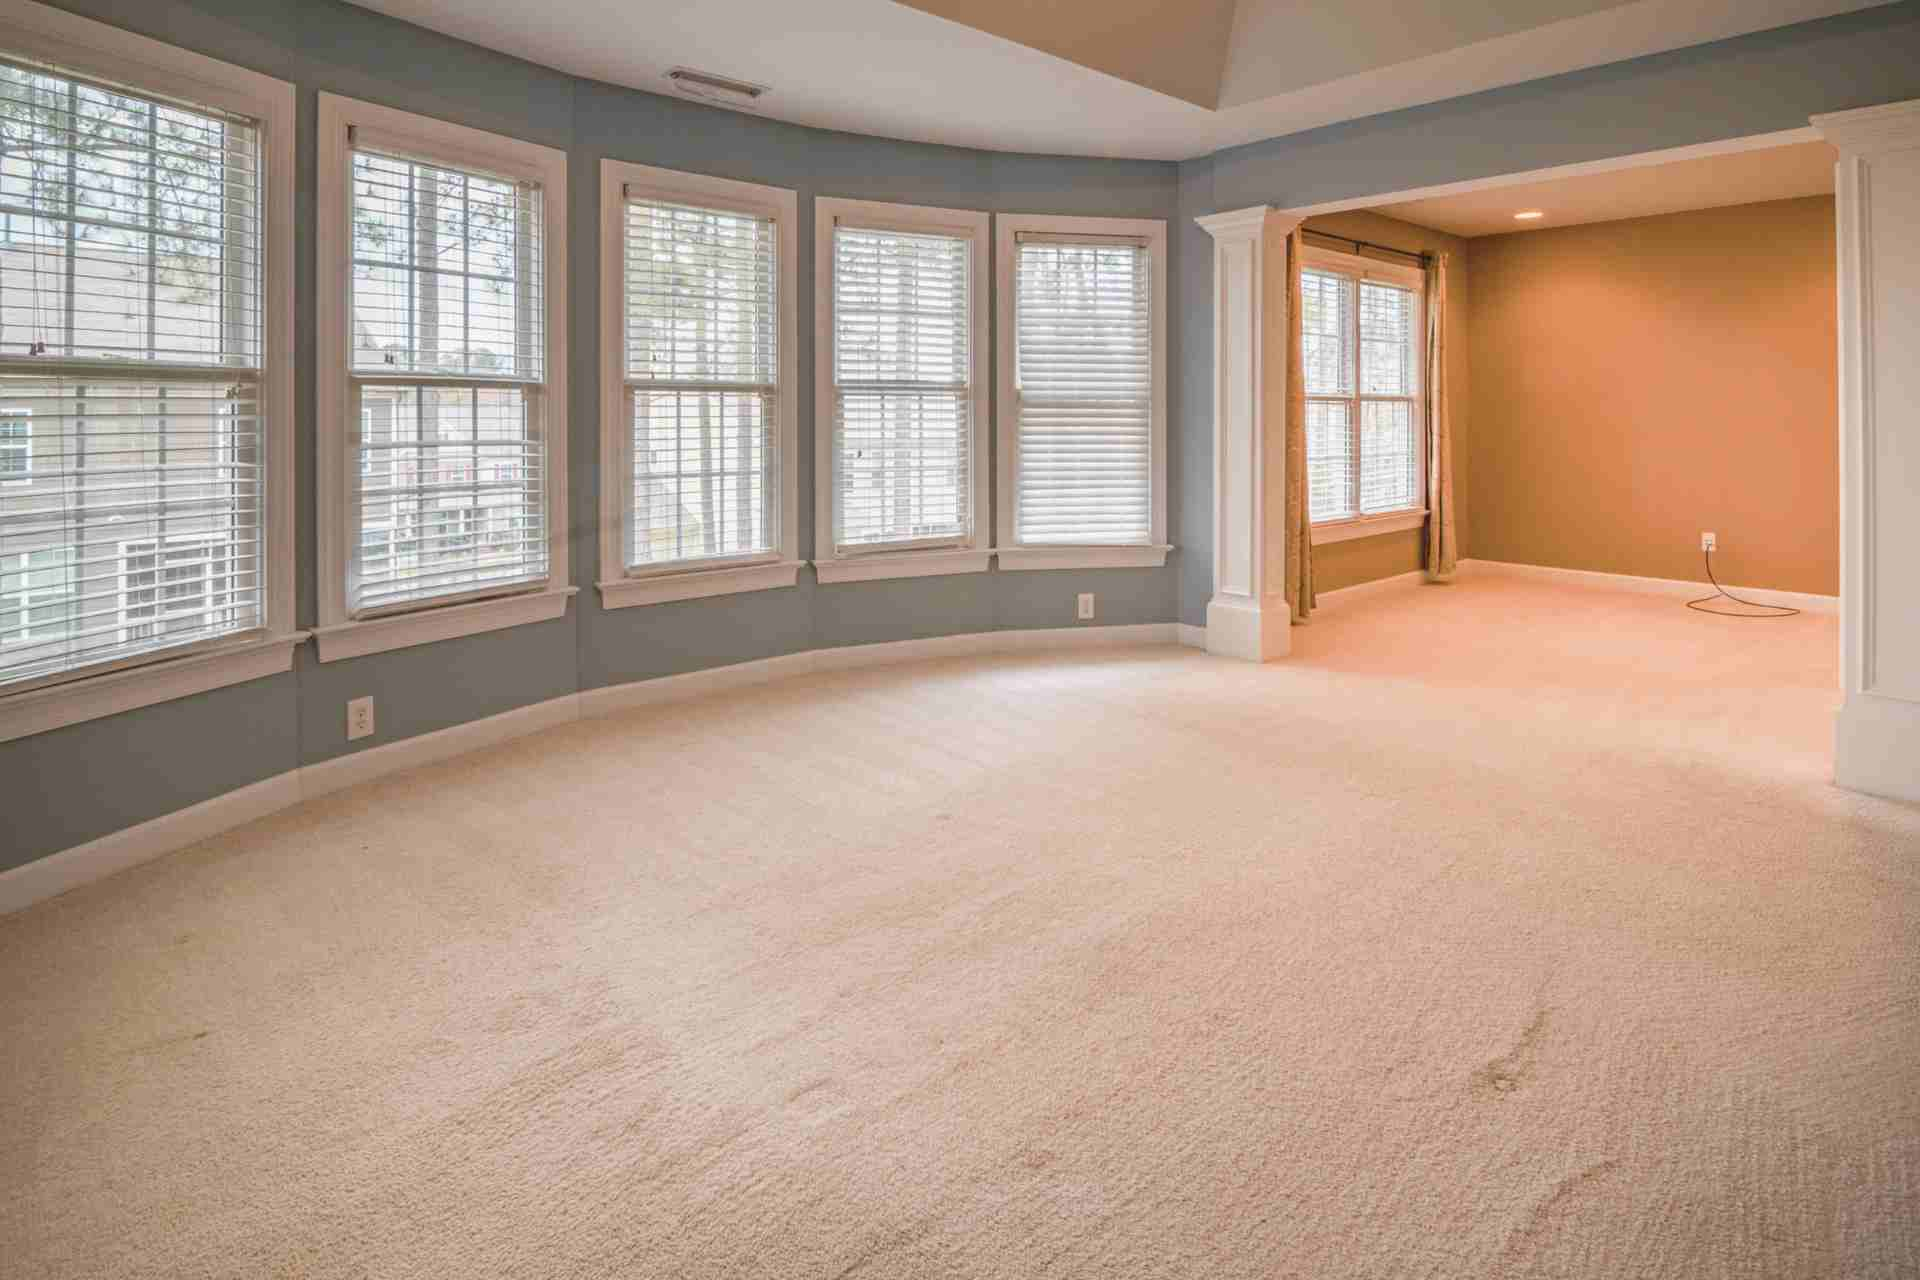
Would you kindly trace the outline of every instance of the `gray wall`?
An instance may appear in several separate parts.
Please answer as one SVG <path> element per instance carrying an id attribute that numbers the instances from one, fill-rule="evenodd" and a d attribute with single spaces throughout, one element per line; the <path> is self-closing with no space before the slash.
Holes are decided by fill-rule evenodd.
<path id="1" fill-rule="evenodd" d="M 299 86 L 297 290 L 312 298 L 316 93 L 332 91 L 564 148 L 569 153 L 570 459 L 573 582 L 581 587 L 565 619 L 322 665 L 303 647 L 290 674 L 0 744 L 0 870 L 288 770 L 583 689 L 814 648 L 998 629 L 1074 626 L 1073 595 L 1095 590 L 1101 624 L 1173 620 L 1178 569 L 997 573 L 816 586 L 805 571 L 799 587 L 606 612 L 591 585 L 598 579 L 598 163 L 603 156 L 791 187 L 800 192 L 800 315 L 811 315 L 813 196 L 834 195 L 1010 212 L 1173 218 L 1177 184 L 1174 164 L 1017 155 L 906 143 L 795 126 L 570 77 L 332 0 L 55 0 L 61 7 L 274 75 Z M 312 311 L 296 310 L 299 624 L 316 618 Z M 812 548 L 812 334 L 805 322 L 799 328 L 803 556 Z M 380 733 L 350 746 L 344 739 L 344 702 L 369 693 L 377 699 Z M 1177 323 L 1170 325 L 1170 358 L 1179 352 Z"/>
<path id="2" fill-rule="evenodd" d="M 1171 535 L 1180 548 L 1180 617 L 1202 625 L 1210 586 L 1212 502 L 1210 484 L 1211 257 L 1208 236 L 1192 224 L 1191 216 L 1267 203 L 1287 208 L 1806 126 L 1813 114 L 1920 98 L 1920 0 L 1902 3 L 1394 112 L 1222 151 L 1179 166 L 1179 248 L 1182 360 L 1175 384 L 1180 408 L 1179 519 Z"/>
<path id="3" fill-rule="evenodd" d="M 997 628 L 1070 625 L 1073 592 L 1098 591 L 1102 622 L 1204 621 L 1211 560 L 1210 244 L 1190 218 L 1224 208 L 1321 201 L 1798 126 L 1812 113 L 1920 96 L 1920 0 L 1298 134 L 1178 165 L 1011 155 L 905 143 L 802 128 L 575 79 L 330 0 L 61 0 L 63 7 L 292 81 L 300 87 L 298 289 L 311 298 L 315 93 L 334 91 L 566 148 L 570 154 L 572 355 L 571 492 L 574 580 L 584 588 L 563 620 L 321 666 L 302 650 L 292 673 L 0 745 L 0 868 L 12 866 L 305 764 L 344 754 L 344 701 L 368 693 L 378 698 L 381 734 L 352 749 L 383 744 L 572 691 L 804 649 Z M 1018 212 L 1091 213 L 1176 219 L 1171 271 L 1170 524 L 1177 549 L 1166 569 L 970 575 L 775 591 L 606 612 L 590 587 L 597 575 L 597 164 L 602 155 L 789 186 L 801 192 L 801 244 L 811 243 L 811 196 L 839 195 Z M 313 471 L 301 466 L 298 514 L 301 624 L 315 614 Z M 312 318 L 300 309 L 296 439 L 302 459 L 313 452 Z M 801 325 L 803 494 L 811 484 L 811 332 Z M 811 289 L 811 252 L 799 262 L 803 308 Z M 811 545 L 811 502 L 803 502 L 803 549 Z"/>

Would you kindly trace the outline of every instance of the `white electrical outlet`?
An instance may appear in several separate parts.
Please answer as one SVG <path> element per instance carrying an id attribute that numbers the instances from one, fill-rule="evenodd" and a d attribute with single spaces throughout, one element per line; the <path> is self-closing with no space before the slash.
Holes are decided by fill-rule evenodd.
<path id="1" fill-rule="evenodd" d="M 352 741 L 370 736 L 375 733 L 375 714 L 374 699 L 370 697 L 361 697 L 349 701 L 347 705 L 347 740 Z"/>
<path id="2" fill-rule="evenodd" d="M 1717 535 L 1713 532 L 1702 532 L 1701 537 L 1701 548 L 1703 552 L 1712 552 L 1717 550 Z"/>
<path id="3" fill-rule="evenodd" d="M 1077 619 L 1082 620 L 1091 620 L 1095 618 L 1095 593 L 1080 593 L 1077 598 Z"/>

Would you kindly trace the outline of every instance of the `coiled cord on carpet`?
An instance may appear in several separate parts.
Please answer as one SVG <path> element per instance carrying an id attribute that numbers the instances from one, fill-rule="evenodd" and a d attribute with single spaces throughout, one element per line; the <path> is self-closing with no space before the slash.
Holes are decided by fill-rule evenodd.
<path id="1" fill-rule="evenodd" d="M 1712 594 L 1688 601 L 1687 608 L 1717 616 L 1737 618 L 1783 618 L 1800 614 L 1799 609 L 1786 606 L 1772 605 L 1746 600 L 1734 595 L 1718 583 L 1711 566 L 1711 552 L 1702 550 L 1707 574 L 1716 591 Z M 1722 598 L 1756 612 L 1739 612 L 1707 606 Z"/>

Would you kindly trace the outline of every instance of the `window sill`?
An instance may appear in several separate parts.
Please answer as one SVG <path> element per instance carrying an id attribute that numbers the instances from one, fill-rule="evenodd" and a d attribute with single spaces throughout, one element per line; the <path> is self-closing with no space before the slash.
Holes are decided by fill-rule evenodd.
<path id="1" fill-rule="evenodd" d="M 565 614 L 567 601 L 579 589 L 569 586 L 441 607 L 427 607 L 415 612 L 317 627 L 313 632 L 320 662 L 330 662 L 557 618 Z"/>
<path id="2" fill-rule="evenodd" d="M 614 609 L 709 597 L 724 594 L 783 588 L 795 585 L 799 569 L 804 562 L 797 560 L 777 560 L 719 568 L 685 571 L 670 571 L 632 576 L 598 583 L 603 609 Z"/>
<path id="3" fill-rule="evenodd" d="M 1425 522 L 1428 513 L 1423 509 L 1419 509 L 1316 524 L 1312 525 L 1311 542 L 1316 546 L 1420 528 Z"/>
<path id="4" fill-rule="evenodd" d="M 1067 569 L 1162 567 L 1172 546 L 1164 544 L 1142 545 L 1073 545 L 1003 547 L 996 550 L 999 568 L 1004 571 L 1027 571 Z"/>
<path id="5" fill-rule="evenodd" d="M 986 570 L 994 553 L 992 549 L 943 548 L 936 550 L 882 552 L 813 561 L 818 579 L 822 584 L 981 572 Z"/>
<path id="6" fill-rule="evenodd" d="M 307 633 L 298 632 L 243 641 L 172 659 L 166 659 L 0 697 L 0 742 L 7 741 L 290 670 L 293 647 L 307 639 Z"/>

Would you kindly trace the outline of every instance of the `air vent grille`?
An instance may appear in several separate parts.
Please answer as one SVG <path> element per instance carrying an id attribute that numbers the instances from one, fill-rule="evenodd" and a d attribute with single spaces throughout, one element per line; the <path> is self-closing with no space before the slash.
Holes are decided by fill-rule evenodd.
<path id="1" fill-rule="evenodd" d="M 739 105 L 750 105 L 769 91 L 767 87 L 727 77 L 683 67 L 677 67 L 668 72 L 668 77 L 682 92 L 708 99 Z"/>

